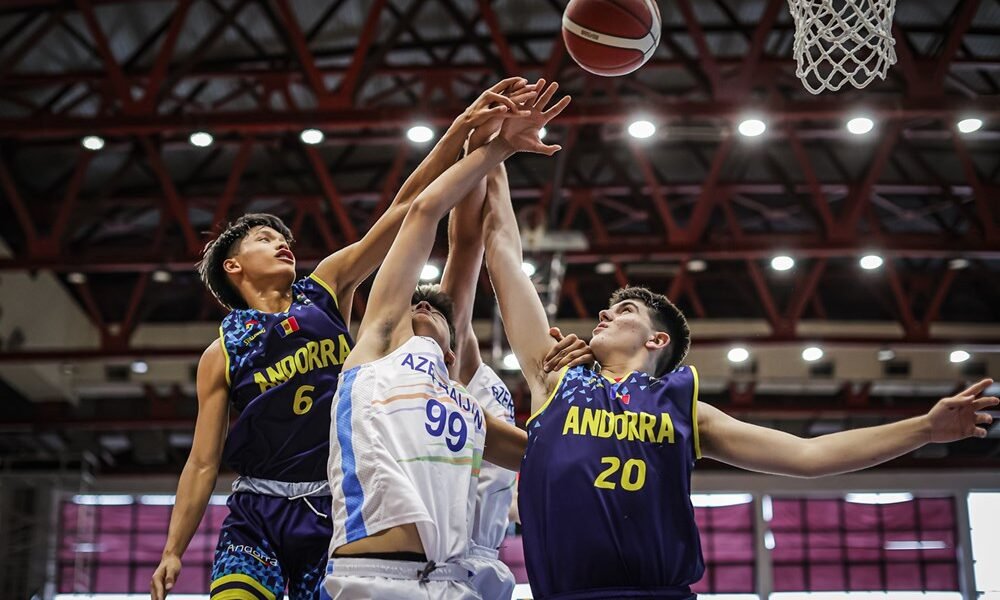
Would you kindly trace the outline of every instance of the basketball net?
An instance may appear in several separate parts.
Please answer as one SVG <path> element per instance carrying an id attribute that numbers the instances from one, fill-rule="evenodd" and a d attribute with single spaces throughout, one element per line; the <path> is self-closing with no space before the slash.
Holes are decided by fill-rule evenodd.
<path id="1" fill-rule="evenodd" d="M 897 62 L 891 28 L 896 0 L 787 0 L 796 26 L 793 49 L 797 65 L 796 74 L 810 93 L 817 94 L 825 90 L 837 91 L 848 81 L 857 89 L 865 88 L 876 76 L 884 80 L 889 67 Z"/>

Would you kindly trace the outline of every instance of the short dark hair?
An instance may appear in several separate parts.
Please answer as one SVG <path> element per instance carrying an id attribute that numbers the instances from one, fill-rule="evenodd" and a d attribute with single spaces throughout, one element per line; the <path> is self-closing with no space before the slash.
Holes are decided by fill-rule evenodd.
<path id="1" fill-rule="evenodd" d="M 454 349 L 456 340 L 456 330 L 453 322 L 454 318 L 454 305 L 453 301 L 449 295 L 441 289 L 440 285 L 434 284 L 424 284 L 418 286 L 414 292 L 411 301 L 411 305 L 415 305 L 423 301 L 425 301 L 441 313 L 444 317 L 448 325 L 450 340 L 450 348 Z"/>
<path id="2" fill-rule="evenodd" d="M 224 268 L 224 262 L 237 253 L 241 242 L 256 227 L 269 227 L 283 235 L 289 246 L 295 241 L 290 231 L 280 218 L 274 215 L 262 213 L 249 213 L 228 224 L 224 231 L 206 245 L 203 251 L 201 260 L 196 265 L 201 280 L 217 300 L 227 309 L 246 309 L 249 305 L 232 283 Z"/>
<path id="3" fill-rule="evenodd" d="M 615 291 L 610 298 L 609 307 L 626 300 L 637 300 L 646 305 L 650 312 L 654 326 L 668 333 L 671 341 L 656 364 L 654 376 L 659 377 L 676 369 L 686 356 L 690 348 L 691 338 L 690 330 L 685 317 L 681 310 L 664 295 L 655 293 L 647 288 L 639 286 L 629 286 Z"/>

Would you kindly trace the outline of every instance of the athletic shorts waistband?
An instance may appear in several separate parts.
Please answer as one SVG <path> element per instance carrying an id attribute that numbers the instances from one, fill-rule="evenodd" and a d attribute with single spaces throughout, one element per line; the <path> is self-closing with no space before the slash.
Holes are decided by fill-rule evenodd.
<path id="1" fill-rule="evenodd" d="M 450 581 L 469 582 L 472 574 L 466 569 L 456 564 L 450 563 L 417 562 L 389 560 L 348 558 L 334 557 L 327 562 L 326 577 L 334 576 L 363 577 L 380 577 L 389 579 L 427 581 Z"/>
<path id="2" fill-rule="evenodd" d="M 317 496 L 330 496 L 331 494 L 328 481 L 302 482 L 288 482 L 244 476 L 239 476 L 232 484 L 232 493 L 244 492 L 270 496 L 290 498 L 297 498 Z"/>

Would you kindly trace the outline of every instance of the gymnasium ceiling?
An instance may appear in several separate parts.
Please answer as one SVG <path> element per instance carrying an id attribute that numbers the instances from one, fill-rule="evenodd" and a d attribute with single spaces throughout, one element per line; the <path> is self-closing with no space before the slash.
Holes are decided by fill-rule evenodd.
<path id="1" fill-rule="evenodd" d="M 654 58 L 635 75 L 609 79 L 587 75 L 567 56 L 558 31 L 564 2 L 535 0 L 200 1 L 0 0 L 0 211 L 0 236 L 11 251 L 0 262 L 0 274 L 54 272 L 60 285 L 99 333 L 99 351 L 31 351 L 7 344 L 0 362 L 149 355 L 130 336 L 143 323 L 216 323 L 222 314 L 192 272 L 199 250 L 219 223 L 249 211 L 274 212 L 292 224 L 303 268 L 363 233 L 429 148 L 406 141 L 406 129 L 420 121 L 440 132 L 483 88 L 510 74 L 556 79 L 575 100 L 546 138 L 565 147 L 555 158 L 516 156 L 508 164 L 516 207 L 527 223 L 582 232 L 589 247 L 566 253 L 559 316 L 582 319 L 596 313 L 620 281 L 639 281 L 668 292 L 696 319 L 759 319 L 771 328 L 761 341 L 799 340 L 799 320 L 895 322 L 908 344 L 955 342 L 931 337 L 931 325 L 945 323 L 997 324 L 1000 311 L 1000 0 L 900 0 L 894 25 L 898 64 L 868 88 L 811 96 L 795 77 L 788 0 L 661 0 L 663 37 Z M 638 115 L 655 121 L 660 131 L 650 140 L 631 140 L 624 128 Z M 761 138 L 741 138 L 734 128 L 748 114 L 762 115 L 769 129 Z M 844 130 L 845 119 L 862 112 L 877 121 L 873 135 L 855 137 Z M 856 260 L 871 250 L 887 257 L 878 277 L 862 277 Z M 798 260 L 794 273 L 777 277 L 766 265 L 776 252 L 788 252 Z M 986 121 L 979 133 L 958 135 L 953 123 L 972 114 Z M 323 144 L 307 147 L 297 135 L 310 126 L 326 133 Z M 215 135 L 212 147 L 194 148 L 187 137 L 199 129 Z M 484 281 L 476 316 L 489 317 L 493 304 Z M 80 147 L 85 135 L 101 135 L 107 143 L 98 153 Z M 178 391 L 188 404 L 170 417 L 190 427 L 191 398 Z M 195 360 L 204 343 L 169 352 Z M 546 281 L 549 254 L 536 254 L 540 281 Z M 168 403 L 169 393 L 148 400 Z"/>

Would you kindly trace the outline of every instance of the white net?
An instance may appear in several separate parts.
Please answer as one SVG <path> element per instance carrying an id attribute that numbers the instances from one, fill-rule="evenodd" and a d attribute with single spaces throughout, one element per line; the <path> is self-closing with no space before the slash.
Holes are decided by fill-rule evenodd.
<path id="1" fill-rule="evenodd" d="M 888 68 L 896 62 L 891 26 L 896 0 L 787 0 L 796 26 L 793 49 L 797 65 L 796 73 L 808 91 L 816 95 L 825 90 L 837 91 L 847 82 L 861 90 L 876 77 L 884 79 Z"/>

